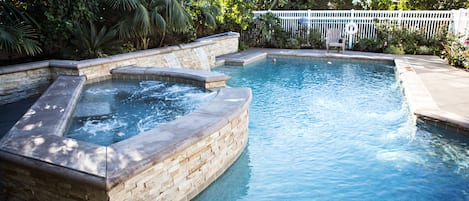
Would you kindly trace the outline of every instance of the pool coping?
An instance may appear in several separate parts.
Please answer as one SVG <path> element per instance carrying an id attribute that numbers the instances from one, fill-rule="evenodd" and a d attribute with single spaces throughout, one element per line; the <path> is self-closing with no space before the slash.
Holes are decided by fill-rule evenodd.
<path id="1" fill-rule="evenodd" d="M 427 122 L 450 131 L 466 135 L 469 135 L 469 118 L 450 112 L 440 109 L 438 105 L 427 88 L 424 83 L 416 72 L 413 65 L 408 60 L 408 55 L 397 55 L 377 53 L 346 51 L 343 53 L 328 53 L 324 50 L 306 50 L 284 49 L 252 48 L 245 51 L 221 56 L 217 58 L 217 65 L 237 65 L 242 66 L 270 57 L 286 57 L 309 58 L 332 59 L 359 60 L 394 62 L 395 66 L 396 75 L 407 102 L 415 123 Z"/>
<path id="2" fill-rule="evenodd" d="M 215 97 L 187 115 L 161 125 L 155 128 L 109 146 L 102 146 L 69 138 L 63 137 L 69 118 L 72 114 L 86 80 L 85 76 L 60 76 L 33 105 L 28 111 L 0 141 L 0 159 L 25 166 L 32 167 L 45 172 L 82 182 L 99 189 L 109 190 L 121 182 L 147 169 L 156 163 L 186 148 L 204 138 L 211 135 L 225 125 L 233 120 L 249 107 L 252 95 L 250 88 L 219 88 Z M 163 77 L 180 77 L 197 81 L 224 81 L 230 78 L 219 73 L 193 70 L 188 71 L 179 69 L 126 67 L 118 69 L 115 72 L 136 72 L 143 69 Z"/>
<path id="3" fill-rule="evenodd" d="M 204 71 L 188 69 L 169 68 L 161 67 L 150 67 L 128 66 L 124 67 L 119 67 L 112 70 L 111 69 L 112 79 L 131 79 L 150 80 L 154 80 L 173 81 L 181 83 L 193 84 L 205 88 L 205 89 L 212 90 L 225 87 L 225 82 L 231 78 L 224 74 L 216 72 L 208 71 Z"/>

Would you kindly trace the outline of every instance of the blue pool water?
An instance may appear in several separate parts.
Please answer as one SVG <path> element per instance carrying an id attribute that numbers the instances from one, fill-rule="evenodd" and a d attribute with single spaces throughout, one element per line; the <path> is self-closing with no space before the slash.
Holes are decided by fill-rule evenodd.
<path id="1" fill-rule="evenodd" d="M 133 136 L 141 132 L 154 128 L 163 123 L 173 120 L 190 112 L 197 108 L 202 102 L 207 101 L 214 93 L 208 93 L 202 88 L 191 85 L 157 81 L 138 81 L 108 80 L 101 82 L 92 84 L 85 86 L 75 112 L 68 132 L 66 136 L 72 138 L 101 145 L 109 145 L 123 140 Z"/>
<path id="2" fill-rule="evenodd" d="M 236 163 L 221 177 L 203 192 L 193 200 L 227 201 L 240 200 L 258 201 L 263 200 L 442 200 L 469 200 L 469 138 L 450 136 L 439 130 L 432 128 L 416 128 L 413 124 L 405 101 L 395 77 L 393 66 L 376 63 L 278 58 L 276 64 L 266 60 L 242 67 L 234 66 L 223 66 L 214 70 L 233 76 L 227 83 L 234 87 L 251 87 L 253 91 L 253 101 L 250 108 L 249 140 L 247 148 Z"/>

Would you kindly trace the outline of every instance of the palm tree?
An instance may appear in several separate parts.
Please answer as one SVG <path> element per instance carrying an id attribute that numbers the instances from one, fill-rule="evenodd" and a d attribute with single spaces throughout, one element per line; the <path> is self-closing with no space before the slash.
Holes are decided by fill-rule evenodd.
<path id="1" fill-rule="evenodd" d="M 42 52 L 42 50 L 39 45 L 39 35 L 37 31 L 34 27 L 38 27 L 37 23 L 25 12 L 17 8 L 13 5 L 8 3 L 5 1 L 0 1 L 0 48 L 1 52 L 5 52 L 9 54 L 14 53 L 21 54 L 25 54 L 31 56 L 37 55 Z"/>
<path id="2" fill-rule="evenodd" d="M 123 17 L 118 24 L 119 35 L 121 38 L 132 39 L 136 39 L 137 48 L 143 49 L 147 49 L 150 41 L 151 37 L 157 33 L 161 33 L 162 37 L 160 43 L 161 46 L 168 31 L 182 31 L 186 29 L 190 26 L 190 18 L 186 11 L 178 0 L 106 0 L 107 4 L 113 8 L 124 13 Z"/>
<path id="3" fill-rule="evenodd" d="M 73 53 L 78 53 L 82 57 L 90 58 L 107 56 L 107 53 L 113 53 L 119 51 L 121 46 L 121 41 L 116 39 L 117 34 L 117 30 L 113 27 L 108 29 L 104 26 L 98 30 L 92 21 L 87 24 L 79 24 L 76 29 L 74 33 L 74 38 L 71 42 L 71 46 L 74 47 Z M 75 54 L 72 55 L 76 56 Z"/>

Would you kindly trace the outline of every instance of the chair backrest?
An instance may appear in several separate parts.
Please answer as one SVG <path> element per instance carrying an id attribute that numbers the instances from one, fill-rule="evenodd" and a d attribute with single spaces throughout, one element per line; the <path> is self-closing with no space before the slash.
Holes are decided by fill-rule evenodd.
<path id="1" fill-rule="evenodd" d="M 331 28 L 333 29 L 328 29 L 326 35 L 326 42 L 328 43 L 332 42 L 336 43 L 340 41 L 338 40 L 342 38 L 341 35 L 341 30 L 339 29 Z"/>

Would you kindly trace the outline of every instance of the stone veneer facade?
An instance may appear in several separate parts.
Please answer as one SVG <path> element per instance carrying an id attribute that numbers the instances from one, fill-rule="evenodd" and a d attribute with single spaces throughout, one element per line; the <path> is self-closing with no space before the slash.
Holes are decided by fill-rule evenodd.
<path id="1" fill-rule="evenodd" d="M 36 95 L 40 95 L 58 76 L 62 75 L 85 76 L 88 82 L 92 82 L 107 79 L 111 77 L 110 71 L 115 68 L 129 65 L 149 67 L 160 67 L 179 68 L 203 70 L 208 70 L 215 65 L 215 57 L 220 55 L 237 52 L 239 33 L 229 32 L 199 39 L 192 43 L 160 48 L 145 50 L 101 58 L 78 61 L 66 60 L 52 60 L 36 62 L 0 67 L 0 105 L 13 102 Z"/>

